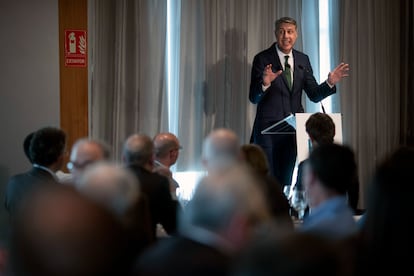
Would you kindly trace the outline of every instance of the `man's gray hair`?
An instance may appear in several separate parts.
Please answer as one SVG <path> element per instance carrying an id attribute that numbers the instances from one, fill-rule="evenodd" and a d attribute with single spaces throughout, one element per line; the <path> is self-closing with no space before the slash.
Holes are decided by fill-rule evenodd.
<path id="1" fill-rule="evenodd" d="M 229 129 L 223 128 L 218 128 L 220 129 L 213 130 L 205 139 L 203 143 L 202 154 L 202 159 L 205 166 L 207 170 L 221 168 L 231 165 L 239 160 L 240 154 L 240 143 L 237 134 L 233 131 Z"/>
<path id="2" fill-rule="evenodd" d="M 258 224 L 268 218 L 269 214 L 262 190 L 261 190 L 257 179 L 253 175 L 249 168 L 245 165 L 237 164 L 218 174 L 210 174 L 201 179 L 197 186 L 193 197 L 186 207 L 186 211 L 181 214 L 179 221 L 180 231 L 184 232 L 192 226 L 199 227 L 217 233 L 226 228 L 231 220 L 236 214 L 247 218 L 249 222 L 252 226 Z"/>
<path id="3" fill-rule="evenodd" d="M 285 23 L 289 24 L 293 24 L 297 30 L 297 24 L 296 20 L 290 17 L 283 17 L 278 19 L 275 22 L 275 30 L 278 30 L 279 29 L 281 24 Z"/>
<path id="4" fill-rule="evenodd" d="M 153 141 L 150 137 L 144 134 L 134 134 L 129 136 L 124 144 L 123 153 L 124 160 L 129 164 L 135 164 L 141 166 L 143 166 L 149 162 L 153 156 L 154 152 L 154 148 Z"/>
<path id="5" fill-rule="evenodd" d="M 137 178 L 127 169 L 106 161 L 99 161 L 88 167 L 78 183 L 76 183 L 76 187 L 81 193 L 107 207 L 117 215 L 123 215 L 128 209 L 134 205 L 140 195 L 139 182 Z"/>

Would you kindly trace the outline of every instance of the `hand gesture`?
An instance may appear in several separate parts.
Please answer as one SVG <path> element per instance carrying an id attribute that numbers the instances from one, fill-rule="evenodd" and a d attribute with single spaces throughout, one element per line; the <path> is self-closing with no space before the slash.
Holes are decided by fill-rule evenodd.
<path id="1" fill-rule="evenodd" d="M 267 64 L 263 71 L 262 82 L 264 86 L 267 86 L 271 84 L 271 82 L 275 80 L 282 72 L 282 70 L 280 70 L 274 73 L 272 70 L 272 64 Z"/>
<path id="2" fill-rule="evenodd" d="M 348 72 L 349 70 L 349 64 L 341 62 L 333 71 L 331 71 L 328 75 L 328 83 L 333 86 L 343 78 L 349 76 Z"/>

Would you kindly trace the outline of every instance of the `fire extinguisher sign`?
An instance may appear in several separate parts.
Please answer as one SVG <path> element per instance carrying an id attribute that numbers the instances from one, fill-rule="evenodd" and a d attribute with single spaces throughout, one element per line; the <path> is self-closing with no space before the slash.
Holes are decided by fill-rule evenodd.
<path id="1" fill-rule="evenodd" d="M 65 30 L 65 67 L 86 67 L 87 61 L 87 41 L 86 30 Z"/>

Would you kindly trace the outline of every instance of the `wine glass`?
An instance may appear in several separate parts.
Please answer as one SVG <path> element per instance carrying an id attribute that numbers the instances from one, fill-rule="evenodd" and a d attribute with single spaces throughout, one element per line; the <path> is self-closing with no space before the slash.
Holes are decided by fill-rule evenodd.
<path id="1" fill-rule="evenodd" d="M 291 195 L 290 202 L 291 206 L 297 211 L 299 220 L 303 220 L 304 215 L 307 207 L 306 192 L 303 190 L 293 190 Z"/>

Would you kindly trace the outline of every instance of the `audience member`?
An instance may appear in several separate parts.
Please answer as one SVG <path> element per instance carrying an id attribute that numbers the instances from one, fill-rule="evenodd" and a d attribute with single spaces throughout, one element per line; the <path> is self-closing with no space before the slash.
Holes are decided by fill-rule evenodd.
<path id="1" fill-rule="evenodd" d="M 233 258 L 242 249 L 262 223 L 268 221 L 269 216 L 262 192 L 255 183 L 256 179 L 245 166 L 227 166 L 227 170 L 205 176 L 197 186 L 193 197 L 189 202 L 185 212 L 180 213 L 179 226 L 179 235 L 166 239 L 144 253 L 138 263 L 136 275 L 227 275 Z"/>
<path id="2" fill-rule="evenodd" d="M 70 157 L 70 162 L 68 163 L 68 167 L 73 177 L 70 182 L 76 183 L 78 182 L 87 166 L 95 162 L 104 160 L 109 161 L 111 156 L 110 150 L 107 144 L 101 141 L 93 139 L 85 138 L 81 138 L 76 141 L 72 147 Z"/>
<path id="3" fill-rule="evenodd" d="M 208 173 L 219 172 L 227 169 L 227 167 L 231 166 L 241 161 L 240 144 L 239 139 L 236 133 L 230 129 L 223 128 L 219 128 L 214 130 L 204 139 L 202 151 L 202 163 Z"/>
<path id="4" fill-rule="evenodd" d="M 79 182 L 76 185 L 77 189 L 83 194 L 106 207 L 117 215 L 121 220 L 126 230 L 128 239 L 128 248 L 132 259 L 136 258 L 142 251 L 154 242 L 153 236 L 151 230 L 149 211 L 147 203 L 142 196 L 139 183 L 136 177 L 130 170 L 105 161 L 100 161 L 89 166 L 85 171 Z"/>
<path id="5" fill-rule="evenodd" d="M 32 163 L 32 168 L 27 172 L 12 176 L 9 180 L 7 184 L 5 196 L 5 206 L 10 215 L 14 213 L 23 199 L 35 189 L 41 186 L 59 183 L 55 173 L 63 166 L 66 143 L 66 135 L 64 131 L 58 128 L 52 127 L 45 127 L 36 131 L 30 140 L 29 153 L 30 159 Z"/>
<path id="6" fill-rule="evenodd" d="M 266 198 L 271 214 L 279 226 L 286 227 L 289 229 L 293 229 L 293 222 L 289 213 L 290 207 L 289 203 L 286 197 L 283 193 L 281 186 L 277 180 L 270 173 L 269 167 L 266 154 L 260 146 L 253 144 L 245 144 L 241 146 L 241 154 L 242 158 L 253 170 L 261 180 L 256 183 L 260 184 Z"/>
<path id="7" fill-rule="evenodd" d="M 178 139 L 173 133 L 168 133 L 163 132 L 156 135 L 153 140 L 154 144 L 155 155 L 154 166 L 154 171 L 161 174 L 165 176 L 169 179 L 170 185 L 170 190 L 173 197 L 176 198 L 176 191 L 179 186 L 178 182 L 174 179 L 172 173 L 171 168 L 176 162 L 179 156 L 179 152 L 181 148 L 182 148 Z"/>
<path id="8" fill-rule="evenodd" d="M 26 156 L 31 164 L 33 163 L 30 156 L 30 143 L 35 133 L 36 132 L 31 132 L 26 136 L 24 140 L 23 145 L 24 152 Z M 70 174 L 66 173 L 59 169 L 55 173 L 56 177 L 58 178 L 59 182 L 63 182 L 70 181 L 72 177 L 71 176 Z"/>
<path id="9" fill-rule="evenodd" d="M 412 199 L 411 196 L 414 192 L 413 178 L 414 166 L 414 148 L 410 147 L 402 146 L 391 153 L 378 164 L 366 194 L 366 210 L 364 214 L 364 223 L 362 224 L 360 246 L 357 251 L 358 256 L 357 275 L 404 274 L 412 270 L 411 262 L 412 260 L 412 246 L 414 243 L 411 224 L 414 219 L 414 207 L 410 203 Z"/>
<path id="10" fill-rule="evenodd" d="M 169 187 L 169 182 L 167 178 L 163 176 L 153 172 L 154 168 L 154 147 L 152 139 L 146 135 L 142 134 L 133 134 L 127 138 L 124 144 L 123 153 L 122 157 L 128 169 L 132 171 L 138 179 L 143 193 L 148 201 L 151 223 L 154 236 L 157 236 L 157 224 L 161 225 L 168 235 L 175 233 L 176 229 L 178 207 L 178 202 L 172 198 Z"/>
<path id="11" fill-rule="evenodd" d="M 346 194 L 350 182 L 354 179 L 356 172 L 356 165 L 353 151 L 348 147 L 332 143 L 319 146 L 312 151 L 305 165 L 304 172 L 304 184 L 310 210 L 308 217 L 306 217 L 299 229 L 302 231 L 310 232 L 332 239 L 342 239 L 357 233 L 357 226 L 353 217 L 353 212 L 347 203 Z"/>
<path id="12" fill-rule="evenodd" d="M 311 150 L 315 148 L 320 145 L 329 144 L 334 143 L 335 131 L 335 125 L 333 120 L 329 115 L 324 113 L 316 112 L 310 116 L 307 120 L 305 124 L 305 128 L 310 140 Z M 354 213 L 358 213 L 361 211 L 357 208 L 359 196 L 359 183 L 358 176 L 356 173 L 354 178 L 351 182 L 347 190 L 347 194 L 348 202 L 351 207 L 354 211 Z M 299 163 L 296 183 L 293 190 L 303 190 L 303 166 L 307 159 Z"/>
<path id="13" fill-rule="evenodd" d="M 25 202 L 17 214 L 13 224 L 10 245 L 10 275 L 74 276 L 123 275 L 130 268 L 124 256 L 125 243 L 123 230 L 119 222 L 112 213 L 79 194 L 72 186 L 56 185 L 47 190 L 39 189 Z"/>

